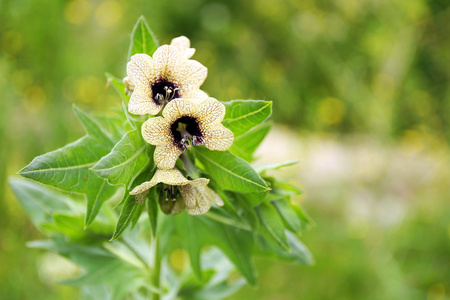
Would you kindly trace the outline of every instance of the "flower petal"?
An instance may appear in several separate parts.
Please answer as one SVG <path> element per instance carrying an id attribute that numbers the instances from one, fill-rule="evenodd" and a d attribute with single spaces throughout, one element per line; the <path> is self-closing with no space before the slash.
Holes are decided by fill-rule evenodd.
<path id="1" fill-rule="evenodd" d="M 234 139 L 234 135 L 230 130 L 226 128 L 220 123 L 214 127 L 203 132 L 203 145 L 209 149 L 212 150 L 224 151 L 230 148 L 232 144 Z"/>
<path id="2" fill-rule="evenodd" d="M 154 186 L 159 183 L 157 180 L 154 180 L 154 176 L 150 181 L 143 182 L 143 183 L 135 187 L 130 193 L 130 195 L 136 195 L 145 193 Z"/>
<path id="3" fill-rule="evenodd" d="M 225 111 L 226 111 L 225 107 L 222 103 L 217 100 L 213 98 L 207 98 L 197 104 L 197 108 L 194 115 L 201 124 L 202 128 L 205 130 L 214 126 L 222 121 L 225 115 Z"/>
<path id="4" fill-rule="evenodd" d="M 127 63 L 127 74 L 132 83 L 137 87 L 140 86 L 148 86 L 151 79 L 152 69 L 153 64 L 152 62 L 152 58 L 146 54 L 136 54 L 131 57 L 131 61 Z"/>
<path id="5" fill-rule="evenodd" d="M 131 113 L 141 115 L 149 114 L 154 115 L 158 114 L 162 107 L 158 105 L 149 97 L 149 93 L 145 93 L 142 87 L 135 89 L 132 94 L 128 106 L 128 111 Z"/>
<path id="6" fill-rule="evenodd" d="M 204 187 L 195 187 L 188 185 L 179 187 L 180 192 L 183 197 L 184 198 L 188 213 L 192 215 L 200 215 L 206 213 L 211 207 L 211 202 L 207 195 Z"/>
<path id="7" fill-rule="evenodd" d="M 169 45 L 174 46 L 182 53 L 183 53 L 183 58 L 187 60 L 193 56 L 195 52 L 195 50 L 194 48 L 190 48 L 190 41 L 187 37 L 183 36 L 182 36 L 172 39 L 171 44 Z"/>
<path id="8" fill-rule="evenodd" d="M 141 129 L 144 140 L 150 144 L 155 145 L 161 145 L 169 143 L 173 141 L 173 138 L 170 131 L 170 124 L 162 117 L 155 117 L 149 119 L 143 124 Z"/>
<path id="9" fill-rule="evenodd" d="M 224 203 L 220 196 L 213 190 L 207 187 L 205 187 L 207 195 L 208 195 L 209 199 L 217 205 L 220 206 L 224 206 Z"/>
<path id="10" fill-rule="evenodd" d="M 161 169 L 172 169 L 175 165 L 176 162 L 178 158 L 182 153 L 184 151 L 182 151 L 172 143 L 168 143 L 164 145 L 157 145 L 154 154 L 154 160 L 157 167 Z"/>
<path id="11" fill-rule="evenodd" d="M 153 70 L 155 75 L 161 77 L 165 78 L 170 77 L 175 77 L 179 74 L 180 68 L 182 64 L 181 53 L 176 47 L 168 45 L 163 45 L 156 50 L 153 55 Z"/>
<path id="12" fill-rule="evenodd" d="M 183 88 L 181 92 L 183 95 L 183 90 L 198 89 L 202 85 L 205 80 L 207 76 L 207 68 L 197 61 L 193 60 L 187 60 L 183 65 L 180 70 L 178 81 Z"/>
<path id="13" fill-rule="evenodd" d="M 163 111 L 163 115 L 166 120 L 170 123 L 171 123 L 179 118 L 183 116 L 190 115 L 194 112 L 197 107 L 196 108 L 195 102 L 189 99 L 183 99 L 179 98 L 171 101 L 167 104 Z"/>

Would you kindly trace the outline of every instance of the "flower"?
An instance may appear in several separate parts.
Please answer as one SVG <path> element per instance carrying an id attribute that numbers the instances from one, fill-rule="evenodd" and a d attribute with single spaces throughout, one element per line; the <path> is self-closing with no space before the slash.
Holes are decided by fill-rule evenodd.
<path id="1" fill-rule="evenodd" d="M 154 154 L 154 161 L 158 168 L 165 169 L 169 169 L 173 168 L 178 158 L 183 152 L 191 146 L 203 145 L 211 150 L 225 151 L 232 145 L 234 138 L 233 133 L 221 124 L 225 114 L 225 106 L 217 100 L 213 98 L 207 98 L 203 100 L 187 99 L 176 99 L 167 104 L 161 116 L 148 119 L 142 126 L 142 137 L 149 143 L 156 146 Z"/>
<path id="2" fill-rule="evenodd" d="M 199 89 L 206 78 L 207 74 L 207 68 L 195 60 L 188 60 L 184 58 L 190 56 L 187 55 L 189 48 L 182 51 L 182 46 L 163 45 L 156 50 L 152 57 L 146 54 L 137 54 L 133 55 L 127 65 L 127 76 L 134 86 L 134 90 L 132 94 L 128 105 L 128 109 L 130 113 L 142 115 L 147 114 L 156 115 L 166 103 L 177 98 L 206 98 L 208 95 Z"/>
<path id="3" fill-rule="evenodd" d="M 133 85 L 128 77 L 128 76 L 124 78 L 123 77 L 123 81 L 122 79 L 125 88 L 125 92 L 127 95 L 131 95 L 134 90 L 135 86 Z"/>
<path id="4" fill-rule="evenodd" d="M 143 201 L 151 188 L 159 183 L 163 183 L 169 186 L 164 188 L 160 202 L 161 209 L 166 213 L 175 215 L 187 209 L 188 213 L 192 215 L 199 215 L 207 212 L 211 206 L 211 201 L 220 206 L 223 206 L 223 201 L 215 192 L 207 187 L 210 179 L 204 178 L 200 178 L 193 180 L 186 179 L 176 167 L 168 170 L 158 169 L 151 180 L 143 183 L 133 189 L 130 193 L 132 195 L 136 195 L 136 201 Z M 178 186 L 178 191 L 173 188 Z"/>
<path id="5" fill-rule="evenodd" d="M 179 51 L 183 53 L 182 57 L 185 59 L 188 59 L 192 57 L 196 51 L 195 48 L 190 48 L 190 41 L 187 37 L 183 36 L 182 36 L 172 39 L 170 46 L 175 46 Z"/>

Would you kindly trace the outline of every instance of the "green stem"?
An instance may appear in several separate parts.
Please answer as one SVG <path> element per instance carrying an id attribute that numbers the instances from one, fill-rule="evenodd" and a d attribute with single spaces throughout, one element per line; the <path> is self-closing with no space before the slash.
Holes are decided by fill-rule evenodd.
<path id="1" fill-rule="evenodd" d="M 156 236 L 154 239 L 155 251 L 154 260 L 153 281 L 153 286 L 157 288 L 158 291 L 155 291 L 151 294 L 153 295 L 152 299 L 155 300 L 160 300 L 161 286 L 160 288 L 161 265 L 161 261 L 159 247 L 159 242 Z"/>
<path id="2" fill-rule="evenodd" d="M 187 153 L 182 153 L 180 157 L 180 159 L 182 162 L 187 172 L 187 175 L 194 179 L 196 179 L 200 176 L 197 169 L 186 154 Z"/>

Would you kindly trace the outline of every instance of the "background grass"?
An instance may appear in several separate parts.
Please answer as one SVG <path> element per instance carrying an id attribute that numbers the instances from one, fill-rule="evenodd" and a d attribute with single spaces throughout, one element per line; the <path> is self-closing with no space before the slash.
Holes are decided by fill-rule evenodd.
<path id="1" fill-rule="evenodd" d="M 315 255 L 316 267 L 297 267 L 259 260 L 260 289 L 245 288 L 232 298 L 239 299 L 447 299 L 450 290 L 449 257 L 450 251 L 449 186 L 450 44 L 450 4 L 444 0 L 355 0 L 299 1 L 293 0 L 205 1 L 113 1 L 0 0 L 0 184 L 0 299 L 75 299 L 77 290 L 55 284 L 54 274 L 64 277 L 65 262 L 59 262 L 60 269 L 51 267 L 56 258 L 26 247 L 24 242 L 41 237 L 26 217 L 7 186 L 6 177 L 18 171 L 34 157 L 62 146 L 82 136 L 82 129 L 72 112 L 72 102 L 89 111 L 104 111 L 120 101 L 111 89 L 105 90 L 104 71 L 124 77 L 130 31 L 138 17 L 143 14 L 162 43 L 169 43 L 174 36 L 187 35 L 197 51 L 194 57 L 207 67 L 210 73 L 202 89 L 220 100 L 243 99 L 265 99 L 274 101 L 274 120 L 284 126 L 275 128 L 259 153 L 263 160 L 302 159 L 300 166 L 290 168 L 286 176 L 307 192 L 299 199 L 318 225 L 302 237 Z"/>

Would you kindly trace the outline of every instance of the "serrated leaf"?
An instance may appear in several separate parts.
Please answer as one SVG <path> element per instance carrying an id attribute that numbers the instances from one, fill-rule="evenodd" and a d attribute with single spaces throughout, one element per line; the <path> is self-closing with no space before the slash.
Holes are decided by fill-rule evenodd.
<path id="1" fill-rule="evenodd" d="M 289 229 L 294 232 L 299 232 L 301 229 L 301 225 L 300 220 L 296 212 L 292 207 L 287 198 L 279 198 L 279 199 L 271 201 L 271 202 L 277 210 L 282 219 L 288 228 Z"/>
<path id="2" fill-rule="evenodd" d="M 66 204 L 71 201 L 69 198 L 50 190 L 35 182 L 21 178 L 11 177 L 8 180 L 11 188 L 15 196 L 18 200 L 24 210 L 35 226 L 44 230 L 41 226 L 53 222 L 53 212 L 59 212 L 70 211 L 70 207 Z"/>
<path id="3" fill-rule="evenodd" d="M 249 162 L 253 161 L 253 155 L 256 150 L 263 140 L 271 128 L 271 124 L 264 122 L 264 123 L 257 125 L 247 132 L 239 136 L 235 137 L 233 144 L 229 150 L 233 153 Z"/>
<path id="4" fill-rule="evenodd" d="M 277 212 L 272 205 L 266 203 L 262 203 L 262 204 L 255 208 L 260 218 L 262 224 L 268 231 L 285 250 L 289 252 L 289 244 L 286 236 L 284 232 L 285 230 L 284 225 Z"/>
<path id="5" fill-rule="evenodd" d="M 110 149 L 115 145 L 111 138 L 98 122 L 94 119 L 84 112 L 74 104 L 73 107 L 74 112 L 84 128 L 87 135 L 96 138 L 102 146 L 103 146 L 108 150 Z"/>
<path id="6" fill-rule="evenodd" d="M 270 189 L 265 182 L 259 175 L 247 162 L 228 151 L 211 151 L 203 147 L 195 147 L 196 158 L 202 163 L 206 170 L 216 181 L 220 185 L 222 189 L 227 190 L 247 192 L 262 192 Z"/>
<path id="7" fill-rule="evenodd" d="M 158 47 L 158 42 L 143 16 L 141 16 L 138 20 L 132 32 L 131 37 L 131 42 L 128 54 L 128 61 L 130 60 L 131 56 L 137 53 L 143 53 L 147 54 L 151 56 Z"/>
<path id="8" fill-rule="evenodd" d="M 102 159 L 91 168 L 100 177 L 107 179 L 111 185 L 124 185 L 128 190 L 134 180 L 146 167 L 149 161 L 146 151 L 148 146 L 137 131 L 130 131 L 116 144 L 109 154 L 101 158 Z"/>
<path id="9" fill-rule="evenodd" d="M 88 225 L 93 221 L 104 201 L 112 197 L 118 188 L 110 186 L 104 179 L 99 177 L 89 170 L 102 157 L 106 155 L 111 149 L 113 143 L 99 123 L 75 106 L 74 110 L 81 123 L 85 128 L 88 134 L 80 139 L 59 149 L 37 157 L 27 166 L 18 173 L 25 177 L 56 188 L 70 192 L 86 194 L 87 203 L 87 210 L 85 224 Z"/>
<path id="10" fill-rule="evenodd" d="M 231 130 L 236 137 L 246 133 L 247 131 L 263 122 L 265 120 L 270 116 L 272 107 L 272 101 L 254 100 L 234 100 L 227 102 L 223 102 L 226 108 L 226 112 L 225 117 L 223 121 L 223 125 Z"/>

